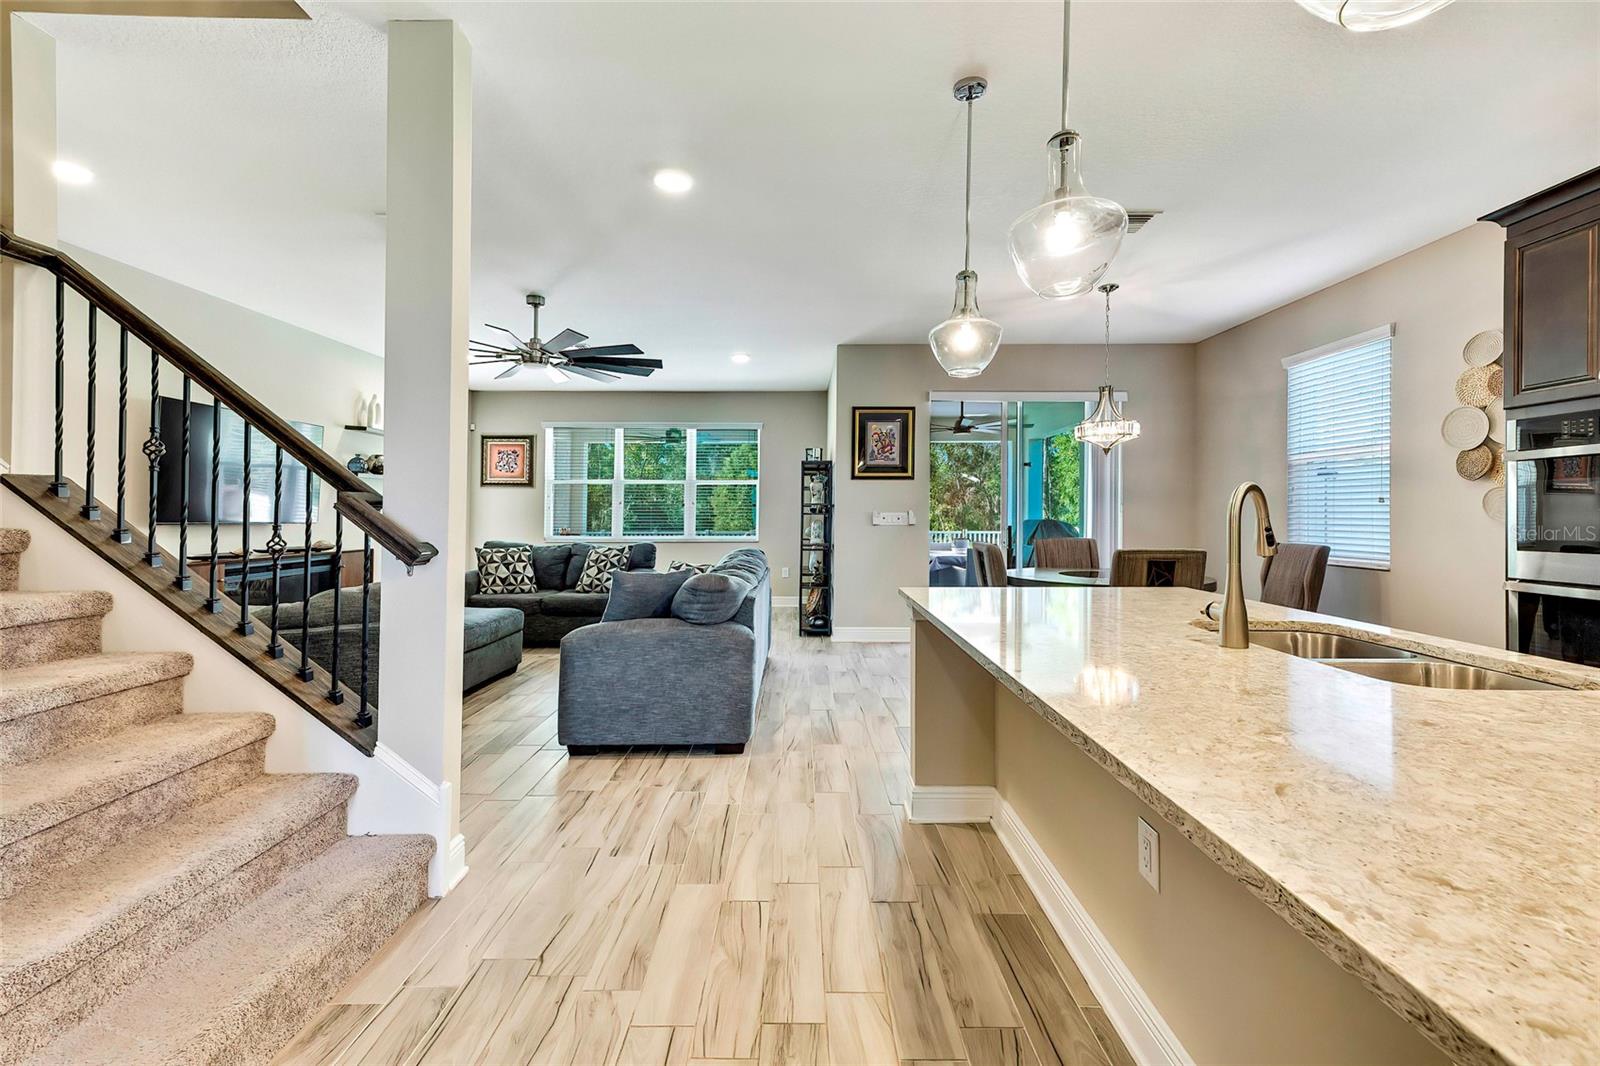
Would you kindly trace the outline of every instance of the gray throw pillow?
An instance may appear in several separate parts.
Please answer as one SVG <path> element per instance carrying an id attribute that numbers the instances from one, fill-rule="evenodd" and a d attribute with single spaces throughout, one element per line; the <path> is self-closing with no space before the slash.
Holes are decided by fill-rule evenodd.
<path id="1" fill-rule="evenodd" d="M 602 621 L 670 617 L 673 600 L 682 585 L 693 575 L 692 571 L 674 571 L 663 573 L 652 571 L 618 571 L 612 574 L 611 590 Z"/>
<path id="2" fill-rule="evenodd" d="M 704 573 L 710 570 L 714 564 L 695 564 L 680 560 L 675 560 L 667 566 L 669 572 Z"/>
<path id="3" fill-rule="evenodd" d="M 483 594 L 530 594 L 537 590 L 532 554 L 527 546 L 514 547 L 483 547 L 476 550 L 480 581 L 479 592 Z"/>
<path id="4" fill-rule="evenodd" d="M 736 615 L 751 586 L 741 579 L 718 573 L 706 573 L 690 576 L 674 596 L 671 607 L 671 616 L 695 624 L 716 624 L 728 621 Z"/>

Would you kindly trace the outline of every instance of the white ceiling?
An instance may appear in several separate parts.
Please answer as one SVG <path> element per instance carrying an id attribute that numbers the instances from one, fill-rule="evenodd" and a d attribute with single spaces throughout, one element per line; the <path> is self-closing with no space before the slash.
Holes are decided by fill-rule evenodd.
<path id="1" fill-rule="evenodd" d="M 957 76 L 981 72 L 992 84 L 976 111 L 974 254 L 983 307 L 1015 342 L 1090 341 L 1102 328 L 1095 298 L 1045 303 L 1025 291 L 1005 255 L 1005 228 L 1044 194 L 1044 140 L 1055 130 L 1060 8 L 1052 3 L 313 3 L 310 23 L 34 15 L 59 40 L 60 152 L 95 169 L 94 185 L 63 189 L 61 238 L 372 351 L 382 352 L 385 18 L 455 17 L 474 48 L 473 319 L 526 329 L 525 291 L 548 294 L 544 334 L 572 325 L 602 344 L 632 340 L 668 363 L 646 388 L 823 388 L 838 343 L 917 342 L 947 313 L 960 260 L 961 109 L 949 95 Z M 1363 36 L 1342 32 L 1287 2 L 1078 3 L 1074 8 L 1073 125 L 1084 133 L 1090 190 L 1166 214 L 1127 241 L 1115 267 L 1118 341 L 1193 342 L 1460 228 L 1484 212 L 1600 163 L 1600 3 L 1460 2 L 1409 29 Z M 656 193 L 649 177 L 658 166 L 686 167 L 699 184 L 682 200 Z M 552 388 L 543 374 L 522 373 L 516 386 Z"/>

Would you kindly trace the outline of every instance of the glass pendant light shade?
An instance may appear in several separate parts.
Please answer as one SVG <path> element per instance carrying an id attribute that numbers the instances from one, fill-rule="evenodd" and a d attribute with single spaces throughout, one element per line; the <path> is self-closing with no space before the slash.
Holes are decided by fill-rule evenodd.
<path id="1" fill-rule="evenodd" d="M 1125 417 L 1121 408 L 1116 402 L 1111 385 L 1102 385 L 1099 389 L 1099 397 L 1097 405 L 1090 417 L 1076 426 L 1073 432 L 1076 440 L 1097 446 L 1107 454 L 1118 444 L 1137 438 L 1141 431 L 1140 422 Z"/>
<path id="2" fill-rule="evenodd" d="M 929 344 L 940 366 L 953 378 L 968 378 L 980 375 L 994 358 L 1001 339 L 1002 329 L 999 324 L 982 316 L 977 305 L 976 289 L 977 275 L 969 270 L 964 270 L 957 275 L 956 294 L 951 316 L 929 331 Z"/>
<path id="3" fill-rule="evenodd" d="M 1449 4 L 1452 0 L 1297 0 L 1300 6 L 1326 21 L 1355 32 L 1372 32 L 1397 28 L 1420 20 Z"/>
<path id="4" fill-rule="evenodd" d="M 1051 197 L 1016 220 L 1009 231 L 1008 246 L 1020 279 L 1037 295 L 1047 298 L 1076 297 L 1093 289 L 1117 254 L 1128 226 L 1127 211 L 1117 202 L 1089 194 L 1084 188 L 1079 167 L 1082 140 L 1071 130 L 1059 133 L 1050 141 Z"/>

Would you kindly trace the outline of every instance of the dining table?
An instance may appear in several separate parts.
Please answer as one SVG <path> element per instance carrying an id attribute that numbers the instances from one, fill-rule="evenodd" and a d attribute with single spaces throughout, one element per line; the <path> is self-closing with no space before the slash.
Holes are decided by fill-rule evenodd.
<path id="1" fill-rule="evenodd" d="M 1110 568 L 1094 569 L 1064 569 L 1033 567 L 1007 569 L 1008 584 L 1016 586 L 1036 586 L 1107 587 L 1112 585 Z M 1207 576 L 1202 586 L 1203 591 L 1215 592 L 1218 587 L 1217 579 Z"/>

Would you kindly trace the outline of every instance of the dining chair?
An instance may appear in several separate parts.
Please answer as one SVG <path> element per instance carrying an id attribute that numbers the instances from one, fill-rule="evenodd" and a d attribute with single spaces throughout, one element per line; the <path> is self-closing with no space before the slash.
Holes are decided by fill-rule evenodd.
<path id="1" fill-rule="evenodd" d="M 968 550 L 967 582 L 968 586 L 1004 586 L 1008 584 L 1004 551 L 996 544 L 973 544 Z"/>
<path id="2" fill-rule="evenodd" d="M 1033 566 L 1038 567 L 1067 570 L 1099 571 L 1099 560 L 1097 543 L 1093 538 L 1079 537 L 1053 537 L 1037 539 L 1033 544 Z"/>
<path id="3" fill-rule="evenodd" d="M 1263 562 L 1261 574 L 1262 585 L 1260 599 L 1264 602 L 1315 612 L 1319 603 L 1329 557 L 1329 547 L 1325 545 L 1289 543 L 1279 543 L 1276 555 L 1268 556 Z"/>
<path id="4" fill-rule="evenodd" d="M 1205 582 L 1206 551 L 1190 549 L 1124 549 L 1114 552 L 1111 569 L 1111 585 L 1127 587 L 1185 587 L 1201 589 Z"/>

